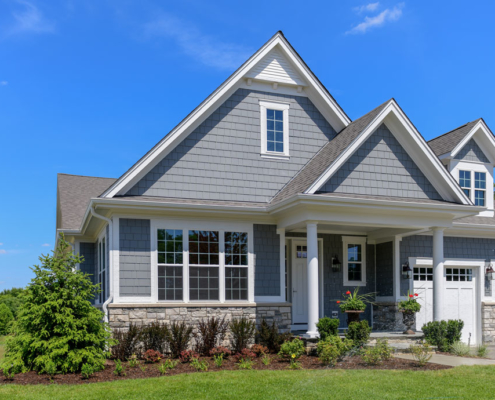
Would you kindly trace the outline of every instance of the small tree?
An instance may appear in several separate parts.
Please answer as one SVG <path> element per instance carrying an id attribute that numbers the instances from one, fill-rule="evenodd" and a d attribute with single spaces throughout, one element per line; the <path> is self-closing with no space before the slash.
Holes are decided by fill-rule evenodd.
<path id="1" fill-rule="evenodd" d="M 10 323 L 11 323 L 14 318 L 12 313 L 9 307 L 5 304 L 0 304 L 0 335 L 4 335 L 8 333 Z"/>
<path id="2" fill-rule="evenodd" d="M 83 262 L 82 257 L 73 254 L 69 244 L 62 235 L 57 249 L 50 255 L 40 256 L 41 266 L 32 267 L 35 275 L 23 294 L 24 302 L 19 311 L 18 318 L 12 323 L 11 336 L 7 338 L 5 359 L 2 367 L 12 368 L 16 372 L 31 370 L 45 372 L 48 365 L 55 366 L 57 372 L 79 372 L 84 363 L 91 365 L 95 371 L 103 368 L 105 359 L 109 356 L 108 349 L 113 343 L 108 325 L 102 322 L 103 313 L 91 305 L 90 301 L 99 290 L 97 285 L 92 284 L 88 275 L 76 269 L 76 264 Z"/>

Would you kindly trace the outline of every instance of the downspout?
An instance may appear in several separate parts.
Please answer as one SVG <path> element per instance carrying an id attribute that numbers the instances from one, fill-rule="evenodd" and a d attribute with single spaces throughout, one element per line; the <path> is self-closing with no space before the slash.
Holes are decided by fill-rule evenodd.
<path id="1" fill-rule="evenodd" d="M 109 322 L 108 311 L 108 304 L 112 302 L 113 298 L 113 260 L 112 251 L 109 251 L 109 273 L 108 278 L 110 283 L 109 288 L 110 286 L 110 294 L 107 300 L 103 303 L 102 308 L 104 315 L 104 322 L 107 323 Z M 113 225 L 112 220 L 101 215 L 95 212 L 92 205 L 90 208 L 91 215 L 95 217 L 103 220 L 107 222 L 109 226 L 109 234 L 107 246 L 109 245 L 113 246 Z"/>

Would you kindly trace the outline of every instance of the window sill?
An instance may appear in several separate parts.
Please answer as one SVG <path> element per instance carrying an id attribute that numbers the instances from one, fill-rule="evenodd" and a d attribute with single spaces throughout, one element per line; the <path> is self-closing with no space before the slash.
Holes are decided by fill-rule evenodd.
<path id="1" fill-rule="evenodd" d="M 260 154 L 262 158 L 277 160 L 290 160 L 290 155 L 283 154 L 269 153 L 262 153 Z"/>
<path id="2" fill-rule="evenodd" d="M 349 287 L 358 286 L 366 286 L 367 283 L 362 281 L 344 281 L 343 287 L 344 286 L 351 286 Z"/>
<path id="3" fill-rule="evenodd" d="M 200 308 L 211 307 L 253 307 L 257 305 L 257 303 L 245 301 L 231 301 L 223 303 L 210 301 L 210 302 L 193 301 L 188 303 L 180 302 L 167 302 L 145 303 L 113 303 L 109 304 L 109 308 L 120 308 L 124 307 L 143 308 L 174 308 L 181 307 L 186 308 L 190 307 L 195 308 L 202 307 Z"/>

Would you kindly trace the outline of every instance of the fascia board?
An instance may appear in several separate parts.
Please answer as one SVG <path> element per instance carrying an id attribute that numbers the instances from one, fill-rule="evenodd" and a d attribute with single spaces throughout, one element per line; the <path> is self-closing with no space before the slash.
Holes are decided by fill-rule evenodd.
<path id="1" fill-rule="evenodd" d="M 475 140 L 479 146 L 482 140 L 481 147 L 484 152 L 489 157 L 492 164 L 495 164 L 495 139 L 484 122 L 480 120 L 472 129 L 458 144 L 450 153 L 453 159 L 472 138 Z M 476 134 L 480 131 L 484 134 L 481 137 Z"/>

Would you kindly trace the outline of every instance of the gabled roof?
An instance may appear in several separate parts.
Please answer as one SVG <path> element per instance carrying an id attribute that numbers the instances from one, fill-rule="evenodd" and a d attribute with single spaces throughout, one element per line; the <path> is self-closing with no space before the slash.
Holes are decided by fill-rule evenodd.
<path id="1" fill-rule="evenodd" d="M 437 156 L 439 156 L 451 152 L 471 131 L 478 122 L 481 121 L 481 117 L 479 119 L 469 122 L 453 130 L 435 138 L 427 142 Z"/>
<path id="2" fill-rule="evenodd" d="M 97 197 L 103 193 L 106 189 L 116 181 L 116 179 L 62 174 L 58 174 L 57 185 L 57 216 L 56 229 L 62 229 L 75 230 L 80 228 L 84 215 L 88 207 L 91 198 Z"/>
<path id="3" fill-rule="evenodd" d="M 283 189 L 272 199 L 271 203 L 275 203 L 283 200 L 295 194 L 304 192 L 316 181 L 335 160 L 341 152 L 345 150 L 365 128 L 369 125 L 391 100 L 389 100 L 353 122 L 337 134 L 335 138 L 326 144 L 300 171 Z"/>
<path id="4" fill-rule="evenodd" d="M 336 131 L 343 129 L 351 122 L 349 118 L 324 86 L 309 68 L 285 37 L 280 30 L 195 109 L 156 145 L 125 173 L 107 190 L 100 196 L 110 198 L 119 195 L 124 196 L 130 188 L 149 171 L 179 143 L 186 137 L 209 115 L 229 97 L 247 78 L 254 79 L 259 78 L 265 82 L 270 74 L 262 74 L 254 68 L 261 63 L 266 67 L 273 68 L 283 67 L 283 63 L 276 65 L 265 57 L 273 51 L 282 55 L 290 66 L 289 75 L 296 79 L 291 83 L 291 79 L 285 79 L 285 84 L 291 84 L 304 86 L 304 92 L 311 100 Z"/>

